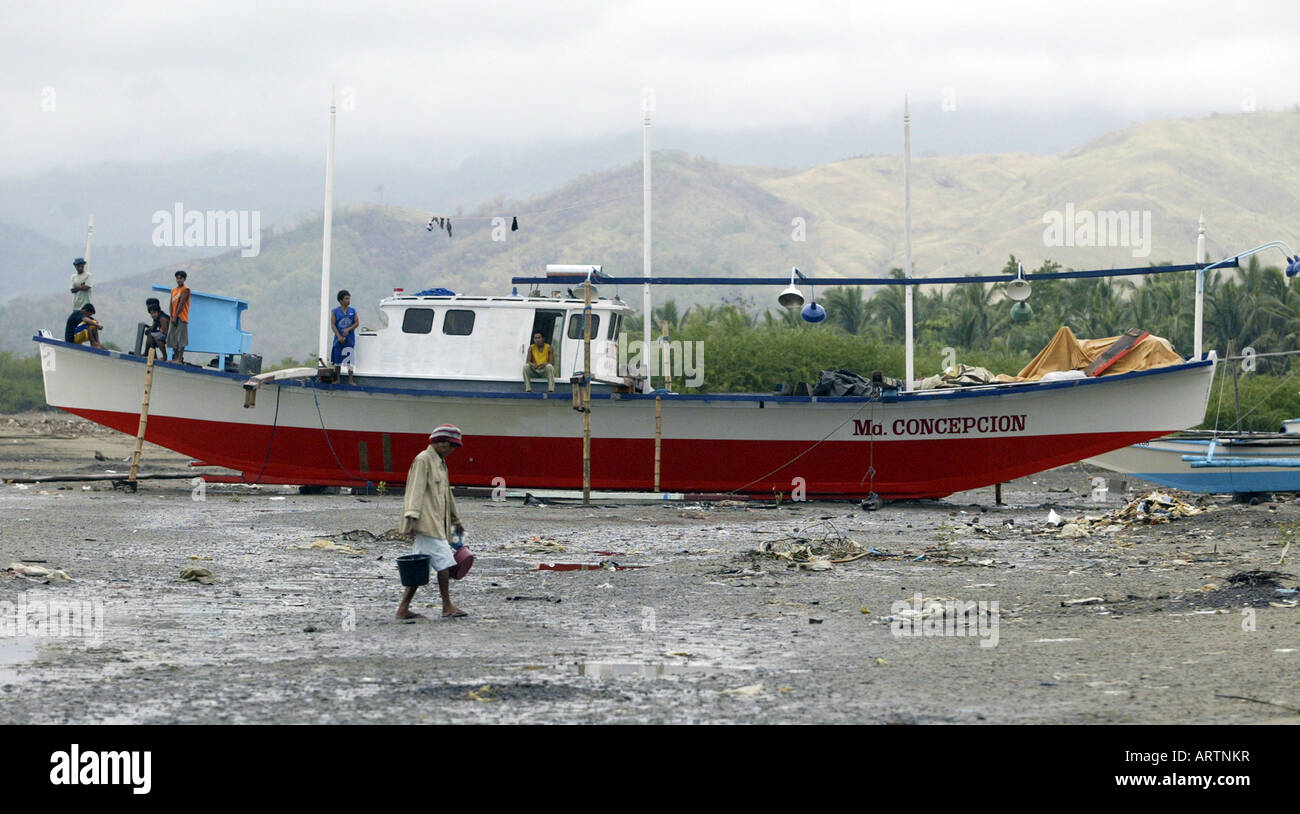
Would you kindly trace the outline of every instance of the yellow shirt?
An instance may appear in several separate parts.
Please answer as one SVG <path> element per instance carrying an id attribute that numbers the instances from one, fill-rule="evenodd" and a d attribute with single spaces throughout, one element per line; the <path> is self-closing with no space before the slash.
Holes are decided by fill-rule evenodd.
<path id="1" fill-rule="evenodd" d="M 535 343 L 529 344 L 529 364 L 539 366 L 551 363 L 551 357 L 552 349 L 550 344 L 545 344 L 539 349 Z"/>

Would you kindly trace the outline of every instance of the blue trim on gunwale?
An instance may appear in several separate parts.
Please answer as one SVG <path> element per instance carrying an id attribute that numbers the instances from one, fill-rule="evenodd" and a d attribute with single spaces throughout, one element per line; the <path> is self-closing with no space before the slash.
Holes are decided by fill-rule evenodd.
<path id="1" fill-rule="evenodd" d="M 1203 359 L 1164 367 L 1094 378 L 1071 379 L 1051 382 L 1034 382 L 953 390 L 935 390 L 881 396 L 881 403 L 917 402 L 1014 394 L 1101 384 L 1146 376 L 1161 375 L 1190 368 L 1209 366 L 1211 360 Z M 297 380 L 288 380 L 274 383 L 279 386 L 308 387 L 329 391 L 437 397 L 543 400 L 547 394 L 538 393 L 441 390 L 335 384 L 323 385 Z M 765 402 L 799 404 L 850 404 L 871 402 L 867 397 L 785 396 L 773 394 L 724 393 L 720 394 L 660 394 L 665 401 Z M 34 334 L 33 341 L 144 364 L 147 358 L 122 352 L 88 347 Z M 155 365 L 185 373 L 212 376 L 243 383 L 250 376 L 157 360 Z M 613 393 L 591 393 L 592 400 L 650 401 L 656 398 L 656 394 Z M 550 400 L 571 400 L 571 394 L 554 394 Z"/>

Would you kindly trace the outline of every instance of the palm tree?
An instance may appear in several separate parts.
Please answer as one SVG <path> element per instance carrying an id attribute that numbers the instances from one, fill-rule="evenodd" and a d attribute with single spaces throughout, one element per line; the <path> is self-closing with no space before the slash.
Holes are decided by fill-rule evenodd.
<path id="1" fill-rule="evenodd" d="M 833 287 L 825 292 L 823 301 L 831 323 L 854 335 L 860 334 L 869 324 L 869 305 L 860 288 L 855 286 Z"/>

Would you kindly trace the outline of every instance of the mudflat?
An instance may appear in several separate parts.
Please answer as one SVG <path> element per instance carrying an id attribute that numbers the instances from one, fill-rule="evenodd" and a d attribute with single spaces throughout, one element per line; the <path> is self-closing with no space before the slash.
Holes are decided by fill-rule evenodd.
<path id="1" fill-rule="evenodd" d="M 421 588 L 412 606 L 432 619 L 408 624 L 393 617 L 401 591 L 394 559 L 411 548 L 393 535 L 402 501 L 396 494 L 299 495 L 291 486 L 194 485 L 188 480 L 144 481 L 136 494 L 115 490 L 108 481 L 0 485 L 0 566 L 29 566 L 0 575 L 0 723 L 720 722 L 1089 723 L 1288 723 L 1300 720 L 1300 608 L 1295 605 L 1299 550 L 1282 551 L 1300 527 L 1300 507 L 1290 495 L 1255 505 L 1167 492 L 1200 512 L 1149 526 L 1123 507 L 1156 487 L 1136 481 L 1101 504 L 1090 500 L 1091 468 L 1075 465 L 1006 484 L 999 507 L 991 488 L 867 511 L 852 503 L 552 503 L 459 499 L 477 563 L 451 591 L 468 618 L 440 620 L 435 587 Z M 2 476 L 126 473 L 133 440 L 60 413 L 0 417 L 0 472 Z M 186 458 L 148 444 L 141 471 L 188 473 Z"/>

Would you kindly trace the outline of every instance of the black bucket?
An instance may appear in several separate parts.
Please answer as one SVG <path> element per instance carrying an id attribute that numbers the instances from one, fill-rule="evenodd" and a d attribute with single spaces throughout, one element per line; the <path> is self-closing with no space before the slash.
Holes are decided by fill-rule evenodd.
<path id="1" fill-rule="evenodd" d="M 431 557 L 427 554 L 409 554 L 397 557 L 396 560 L 402 585 L 406 587 L 419 587 L 429 584 L 430 578 Z"/>

